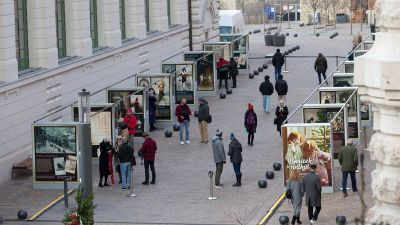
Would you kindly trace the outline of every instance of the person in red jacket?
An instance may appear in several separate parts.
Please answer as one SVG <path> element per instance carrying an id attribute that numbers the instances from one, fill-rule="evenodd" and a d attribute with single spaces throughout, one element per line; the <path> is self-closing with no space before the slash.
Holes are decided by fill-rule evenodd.
<path id="1" fill-rule="evenodd" d="M 179 136 L 180 134 L 180 144 L 182 145 L 184 144 L 183 137 L 183 130 L 185 127 L 186 135 L 186 143 L 189 144 L 190 144 L 189 137 L 189 129 L 190 115 L 192 115 L 192 113 L 189 107 L 186 103 L 186 98 L 182 98 L 181 102 L 180 103 L 176 108 L 175 114 L 177 118 L 180 125 Z"/>
<path id="2" fill-rule="evenodd" d="M 130 108 L 128 108 L 127 114 L 124 118 L 123 121 L 127 124 L 129 135 L 129 145 L 133 147 L 134 145 L 134 136 L 136 132 L 137 120 L 136 116 L 132 114 L 132 109 Z"/>
<path id="3" fill-rule="evenodd" d="M 229 67 L 230 63 L 222 57 L 220 57 L 218 62 L 217 63 L 217 71 L 219 79 L 219 89 L 221 89 L 222 85 L 222 80 L 224 80 L 225 84 L 225 88 L 228 89 L 228 85 L 227 81 L 229 74 Z"/>
<path id="4" fill-rule="evenodd" d="M 150 167 L 152 174 L 152 179 L 151 184 L 155 184 L 156 174 L 154 166 L 155 156 L 157 149 L 157 145 L 155 141 L 150 137 L 148 133 L 144 132 L 142 137 L 144 138 L 144 141 L 140 150 L 140 154 L 144 159 L 145 177 L 145 181 L 141 183 L 144 185 L 148 185 L 149 183 L 149 167 Z"/>

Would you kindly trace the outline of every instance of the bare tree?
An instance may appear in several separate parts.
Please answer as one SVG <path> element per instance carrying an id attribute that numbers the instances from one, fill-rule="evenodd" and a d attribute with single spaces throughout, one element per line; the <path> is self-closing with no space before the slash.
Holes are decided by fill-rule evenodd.
<path id="1" fill-rule="evenodd" d="M 315 35 L 316 27 L 315 18 L 315 14 L 320 4 L 320 0 L 305 0 L 304 3 L 304 5 L 310 8 L 311 10 L 312 8 L 313 14 L 313 21 L 314 29 L 314 33 Z"/>
<path id="2" fill-rule="evenodd" d="M 325 15 L 326 19 L 325 17 L 326 23 L 326 28 L 327 30 L 327 26 L 329 23 L 329 9 L 331 1 L 332 0 L 320 0 L 320 3 L 323 9 L 324 9 Z"/>
<path id="3" fill-rule="evenodd" d="M 337 19 L 337 15 L 336 17 L 337 10 L 339 6 L 339 3 L 341 3 L 337 0 L 330 0 L 330 6 L 332 7 L 334 19 L 334 26 L 336 29 Z"/>

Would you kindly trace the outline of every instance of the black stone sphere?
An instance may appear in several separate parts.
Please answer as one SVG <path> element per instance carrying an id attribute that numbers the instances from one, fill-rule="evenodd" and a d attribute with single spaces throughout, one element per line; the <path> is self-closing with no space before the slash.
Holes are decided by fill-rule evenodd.
<path id="1" fill-rule="evenodd" d="M 266 188 L 267 186 L 267 181 L 265 180 L 259 180 L 258 183 L 259 188 Z"/>
<path id="2" fill-rule="evenodd" d="M 346 217 L 342 215 L 338 215 L 336 218 L 336 224 L 339 225 L 345 225 L 346 223 Z"/>
<path id="3" fill-rule="evenodd" d="M 261 72 L 263 72 L 264 68 L 262 67 L 258 67 L 258 71 Z"/>
<path id="4" fill-rule="evenodd" d="M 298 37 L 298 34 L 294 34 L 293 37 Z"/>
<path id="5" fill-rule="evenodd" d="M 287 51 L 286 51 L 282 54 L 285 56 L 286 56 L 290 53 Z"/>
<path id="6" fill-rule="evenodd" d="M 251 35 L 252 33 L 252 31 L 250 31 L 247 33 Z"/>
<path id="7" fill-rule="evenodd" d="M 273 165 L 273 169 L 276 171 L 280 171 L 281 169 L 281 163 L 275 162 Z"/>
<path id="8" fill-rule="evenodd" d="M 194 111 L 194 117 L 198 117 L 198 111 L 196 111 L 198 110 Z"/>
<path id="9" fill-rule="evenodd" d="M 225 99 L 226 98 L 226 94 L 222 93 L 220 93 L 220 99 Z"/>
<path id="10" fill-rule="evenodd" d="M 232 94 L 232 90 L 230 89 L 226 89 L 226 94 L 229 94 L 227 95 Z"/>
<path id="11" fill-rule="evenodd" d="M 293 52 L 292 48 L 291 50 L 290 48 L 288 51 L 289 54 Z"/>
<path id="12" fill-rule="evenodd" d="M 287 36 L 289 36 L 289 33 L 284 34 Z"/>
<path id="13" fill-rule="evenodd" d="M 318 37 L 321 35 L 318 33 L 314 34 Z"/>
<path id="14" fill-rule="evenodd" d="M 254 74 L 250 73 L 249 74 L 249 79 L 254 79 Z"/>
<path id="15" fill-rule="evenodd" d="M 288 225 L 289 223 L 289 217 L 285 215 L 281 215 L 279 218 L 279 223 L 282 225 Z"/>
<path id="16" fill-rule="evenodd" d="M 25 220 L 26 219 L 28 215 L 26 211 L 22 210 L 19 210 L 17 214 L 18 219 L 23 220 Z"/>
<path id="17" fill-rule="evenodd" d="M 179 131 L 180 129 L 180 125 L 176 124 L 174 125 L 173 126 L 173 130 L 175 131 Z"/>
<path id="18" fill-rule="evenodd" d="M 298 46 L 297 44 L 296 49 L 299 50 L 300 48 L 299 44 Z"/>
<path id="19" fill-rule="evenodd" d="M 165 137 L 169 138 L 172 137 L 172 131 L 168 130 L 166 130 L 165 133 Z"/>
<path id="20" fill-rule="evenodd" d="M 268 69 L 268 64 L 265 63 L 264 65 L 263 63 L 263 67 L 264 69 Z"/>
<path id="21" fill-rule="evenodd" d="M 257 70 L 255 70 L 253 71 L 254 75 L 259 75 L 259 71 Z"/>
<path id="22" fill-rule="evenodd" d="M 272 171 L 267 171 L 266 174 L 266 178 L 269 179 L 273 179 L 274 177 L 274 172 Z"/>

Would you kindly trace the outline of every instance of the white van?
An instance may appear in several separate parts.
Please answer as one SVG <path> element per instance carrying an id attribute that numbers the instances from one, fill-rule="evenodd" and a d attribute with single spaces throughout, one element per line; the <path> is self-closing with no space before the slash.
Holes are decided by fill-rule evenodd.
<path id="1" fill-rule="evenodd" d="M 243 15 L 241 10 L 219 10 L 219 28 L 220 34 L 244 34 L 245 32 L 245 24 Z"/>

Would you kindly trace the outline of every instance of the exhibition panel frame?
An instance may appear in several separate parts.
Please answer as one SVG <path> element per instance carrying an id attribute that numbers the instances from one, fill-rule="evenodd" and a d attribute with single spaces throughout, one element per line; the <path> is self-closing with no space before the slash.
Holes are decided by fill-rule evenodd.
<path id="1" fill-rule="evenodd" d="M 343 67 L 344 67 L 342 71 L 345 73 L 354 73 L 354 61 L 351 61 L 347 60 L 343 63 Z"/>
<path id="2" fill-rule="evenodd" d="M 230 42 L 205 42 L 207 43 L 203 43 L 203 51 L 213 51 L 214 53 L 216 62 L 218 62 L 220 56 L 223 56 L 224 59 L 228 61 L 230 61 L 230 58 L 233 57 L 233 52 L 232 47 Z"/>
<path id="3" fill-rule="evenodd" d="M 300 173 L 301 177 L 302 177 L 308 173 L 310 163 L 314 162 L 318 162 L 317 171 L 319 173 L 322 189 L 322 191 L 326 193 L 332 193 L 334 185 L 332 150 L 332 137 L 331 124 L 327 123 L 309 124 L 300 123 L 296 124 L 286 124 L 282 125 L 282 158 L 284 174 L 283 179 L 284 186 L 286 187 L 289 176 L 292 171 L 295 170 Z"/>
<path id="4" fill-rule="evenodd" d="M 197 90 L 197 94 L 200 98 L 200 96 L 217 96 L 217 82 L 216 61 L 214 52 L 210 51 L 189 51 L 187 52 L 183 52 L 183 57 L 184 61 L 191 61 L 196 63 L 196 75 L 195 79 L 197 84 L 196 86 Z"/>
<path id="5" fill-rule="evenodd" d="M 173 117 L 173 107 L 175 100 L 173 95 L 175 86 L 171 74 L 165 73 L 158 74 L 140 74 L 136 76 L 136 85 L 140 87 L 146 87 L 153 88 L 156 94 L 157 100 L 156 118 L 156 122 L 158 127 L 162 127 L 164 128 L 172 125 Z"/>
<path id="6" fill-rule="evenodd" d="M 332 83 L 333 87 L 353 87 L 354 81 L 354 73 L 334 73 L 332 76 Z"/>
<path id="7" fill-rule="evenodd" d="M 149 124 L 148 101 L 148 96 L 147 89 L 142 87 L 135 87 L 131 88 L 113 88 L 107 89 L 107 102 L 114 104 L 114 125 L 115 127 L 114 132 L 114 136 L 117 136 L 119 132 L 118 124 L 126 114 L 129 107 L 132 111 L 132 112 L 136 117 L 138 122 L 137 124 L 135 137 L 141 137 L 144 132 L 149 132 Z M 119 102 L 118 105 L 114 103 Z"/>
<path id="8" fill-rule="evenodd" d="M 353 54 L 354 54 L 354 59 L 357 57 L 361 56 L 367 53 L 369 51 L 367 50 L 355 50 Z"/>
<path id="9" fill-rule="evenodd" d="M 374 41 L 364 41 L 363 48 L 363 50 L 369 50 L 373 47 Z"/>
<path id="10" fill-rule="evenodd" d="M 32 169 L 33 179 L 32 177 L 33 189 L 62 189 L 64 186 L 64 176 L 69 179 L 68 184 L 69 188 L 77 188 L 79 185 L 80 176 L 78 168 L 79 168 L 77 157 L 78 157 L 78 152 L 84 150 L 80 142 L 85 138 L 82 125 L 81 123 L 70 122 L 68 123 L 36 123 L 32 125 L 32 160 L 33 164 Z"/>
<path id="11" fill-rule="evenodd" d="M 225 42 L 231 42 L 232 47 L 233 57 L 237 60 L 239 72 L 249 72 L 250 70 L 249 57 L 250 53 L 249 46 L 249 34 L 244 35 L 238 34 L 221 34 L 220 37 L 220 41 Z"/>

